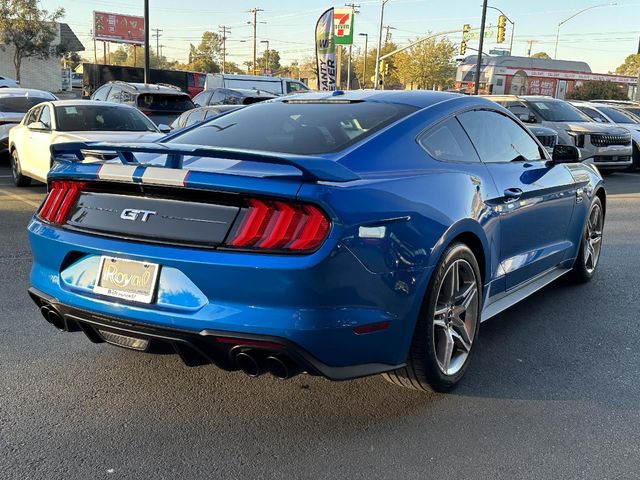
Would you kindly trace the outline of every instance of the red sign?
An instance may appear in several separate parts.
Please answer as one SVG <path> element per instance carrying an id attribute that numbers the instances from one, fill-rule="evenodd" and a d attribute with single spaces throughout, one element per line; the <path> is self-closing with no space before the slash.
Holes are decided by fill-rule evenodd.
<path id="1" fill-rule="evenodd" d="M 94 36 L 96 40 L 109 41 L 121 43 L 144 44 L 144 17 L 124 15 L 94 11 Z"/>

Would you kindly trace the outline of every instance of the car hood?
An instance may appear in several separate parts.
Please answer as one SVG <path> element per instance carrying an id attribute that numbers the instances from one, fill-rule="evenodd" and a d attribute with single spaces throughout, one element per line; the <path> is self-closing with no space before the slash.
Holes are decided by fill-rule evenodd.
<path id="1" fill-rule="evenodd" d="M 545 122 L 544 126 L 550 127 L 557 131 L 565 130 L 566 131 L 571 131 L 581 133 L 602 133 L 616 135 L 629 133 L 627 129 L 610 125 L 605 125 L 594 122 Z"/>
<path id="2" fill-rule="evenodd" d="M 157 132 L 128 132 L 118 131 L 96 132 L 66 132 L 58 134 L 53 143 L 84 141 L 115 142 L 148 143 L 153 142 L 165 136 L 165 134 Z"/>

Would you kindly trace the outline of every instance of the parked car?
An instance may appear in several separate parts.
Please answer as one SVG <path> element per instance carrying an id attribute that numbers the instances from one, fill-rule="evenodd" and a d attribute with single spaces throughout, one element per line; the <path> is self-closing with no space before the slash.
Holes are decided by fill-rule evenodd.
<path id="1" fill-rule="evenodd" d="M 266 91 L 241 89 L 216 88 L 211 90 L 205 90 L 192 99 L 196 106 L 221 105 L 247 105 L 275 98 L 278 96 Z"/>
<path id="2" fill-rule="evenodd" d="M 216 106 L 211 106 L 199 107 L 185 112 L 178 117 L 171 125 L 172 130 L 184 128 L 214 117 L 216 117 L 222 113 L 242 108 L 242 105 L 218 105 Z"/>
<path id="3" fill-rule="evenodd" d="M 102 102 L 82 100 L 60 100 L 44 102 L 29 110 L 20 124 L 11 129 L 9 139 L 13 180 L 17 187 L 28 186 L 33 178 L 44 183 L 52 163 L 50 151 L 51 146 L 59 143 L 85 141 L 101 141 L 152 142 L 164 136 L 157 126 L 137 109 L 133 107 Z M 115 158 L 116 153 L 98 154 L 97 158 Z"/>
<path id="4" fill-rule="evenodd" d="M 558 142 L 563 145 L 574 145 L 580 149 L 583 161 L 594 164 L 603 172 L 628 169 L 632 164 L 632 152 L 631 135 L 627 129 L 610 125 L 604 125 L 597 123 L 572 105 L 565 101 L 548 97 L 538 96 L 490 95 L 485 97 L 504 106 L 515 114 L 519 119 L 528 124 L 537 124 L 554 129 L 558 134 Z"/>
<path id="5" fill-rule="evenodd" d="M 528 124 L 527 127 L 540 142 L 545 148 L 549 154 L 552 154 L 554 148 L 558 143 L 558 135 L 556 131 L 550 128 L 541 126 Z"/>
<path id="6" fill-rule="evenodd" d="M 309 92 L 309 88 L 303 82 L 290 78 L 253 75 L 223 74 L 218 73 L 216 74 L 207 74 L 205 82 L 205 90 L 209 90 L 217 88 L 245 89 L 254 90 L 259 90 L 265 92 L 269 92 L 276 95 L 283 95 L 295 93 L 302 93 Z"/>
<path id="7" fill-rule="evenodd" d="M 15 80 L 5 76 L 0 76 L 0 88 L 18 88 L 20 83 Z"/>
<path id="8" fill-rule="evenodd" d="M 42 102 L 46 101 L 57 100 L 56 96 L 48 92 L 40 90 L 16 88 L 3 88 L 0 92 L 0 155 L 4 155 L 8 152 L 9 140 L 9 133 L 12 128 L 21 122 L 26 112 L 32 107 Z"/>
<path id="9" fill-rule="evenodd" d="M 617 100 L 595 99 L 597 100 L 590 100 L 595 103 L 600 103 L 614 105 L 625 110 L 630 112 L 637 116 L 640 116 L 640 101 L 635 101 Z"/>
<path id="10" fill-rule="evenodd" d="M 118 103 L 130 105 L 139 109 L 150 118 L 164 131 L 170 131 L 168 125 L 174 121 L 180 114 L 195 107 L 188 94 L 171 85 L 129 83 L 117 81 L 107 83 L 95 91 L 90 100 Z"/>
<path id="11" fill-rule="evenodd" d="M 82 73 L 72 72 L 71 76 L 72 88 L 77 89 L 81 89 L 82 87 L 83 79 L 83 75 Z"/>
<path id="12" fill-rule="evenodd" d="M 632 170 L 640 169 L 640 118 L 633 114 L 631 111 L 614 104 L 606 104 L 591 102 L 584 102 L 572 101 L 571 104 L 587 115 L 593 120 L 600 123 L 615 124 L 628 129 L 632 137 L 633 151 L 632 155 L 633 163 Z"/>
<path id="13" fill-rule="evenodd" d="M 429 91 L 355 91 L 313 93 L 260 103 L 228 113 L 177 134 L 161 145 L 70 144 L 51 147 L 57 161 L 49 176 L 49 194 L 27 227 L 34 259 L 29 292 L 47 321 L 64 331 L 82 331 L 94 342 L 105 342 L 140 351 L 172 348 L 189 365 L 214 364 L 256 376 L 266 371 L 285 379 L 304 371 L 338 381 L 382 372 L 390 382 L 413 389 L 447 391 L 460 381 L 477 344 L 480 322 L 492 317 L 565 274 L 582 283 L 593 278 L 601 252 L 606 199 L 602 178 L 594 166 L 580 163 L 576 146 L 556 146 L 551 158 L 519 120 L 501 106 L 480 97 Z M 85 149 L 117 151 L 123 164 L 77 162 Z"/>

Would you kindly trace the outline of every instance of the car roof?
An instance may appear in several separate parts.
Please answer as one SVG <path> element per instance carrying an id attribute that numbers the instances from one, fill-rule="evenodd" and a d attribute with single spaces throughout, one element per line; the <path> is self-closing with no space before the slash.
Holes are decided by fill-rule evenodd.
<path id="1" fill-rule="evenodd" d="M 92 100 L 85 100 L 72 99 L 68 100 L 59 100 L 48 102 L 55 106 L 99 106 L 115 108 L 124 108 L 138 110 L 134 107 L 126 104 L 115 103 L 102 101 Z"/>
<path id="2" fill-rule="evenodd" d="M 0 91 L 0 97 L 5 96 L 29 96 L 49 98 L 53 100 L 58 98 L 51 93 L 47 91 L 35 89 L 21 88 L 2 88 Z"/>
<path id="3" fill-rule="evenodd" d="M 218 91 L 236 93 L 246 97 L 257 97 L 262 96 L 268 98 L 275 98 L 278 96 L 268 91 L 257 89 L 249 89 L 233 88 L 219 87 L 215 88 L 206 90 L 200 93 L 209 92 L 213 92 Z"/>
<path id="4" fill-rule="evenodd" d="M 386 91 L 372 90 L 363 90 L 341 91 L 334 91 L 312 92 L 278 97 L 275 101 L 285 102 L 298 101 L 304 102 L 325 101 L 329 102 L 333 101 L 337 102 L 346 101 L 360 101 L 403 104 L 413 106 L 419 108 L 424 108 L 448 100 L 467 96 L 461 94 L 455 93 L 425 90 L 390 90 Z"/>
<path id="5" fill-rule="evenodd" d="M 117 81 L 110 81 L 104 85 L 116 85 L 124 87 L 139 93 L 153 93 L 181 95 L 189 95 L 182 91 L 179 87 L 167 84 L 151 84 Z"/>

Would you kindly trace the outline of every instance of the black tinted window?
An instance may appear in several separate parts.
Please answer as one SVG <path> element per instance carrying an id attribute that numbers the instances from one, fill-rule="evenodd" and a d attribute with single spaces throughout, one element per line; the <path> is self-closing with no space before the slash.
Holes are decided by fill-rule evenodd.
<path id="1" fill-rule="evenodd" d="M 59 106 L 55 107 L 58 130 L 65 131 L 155 131 L 153 124 L 148 120 L 144 114 L 133 108 L 103 105 L 74 105 L 72 106 Z"/>
<path id="2" fill-rule="evenodd" d="M 429 130 L 418 139 L 419 144 L 435 159 L 443 161 L 470 162 L 478 162 L 480 161 L 476 152 L 467 135 L 455 118 L 451 118 Z"/>
<path id="3" fill-rule="evenodd" d="M 600 110 L 611 118 L 613 122 L 618 123 L 638 123 L 633 117 L 629 116 L 626 112 L 610 107 L 600 107 Z"/>
<path id="4" fill-rule="evenodd" d="M 241 148 L 299 154 L 317 154 L 338 151 L 403 117 L 415 111 L 415 107 L 403 105 L 367 102 L 353 103 L 320 103 L 275 102 L 271 103 L 259 103 L 247 108 L 236 110 L 173 138 L 171 142 L 234 148 Z"/>
<path id="5" fill-rule="evenodd" d="M 188 95 L 157 94 L 151 93 L 147 93 L 139 95 L 137 103 L 140 108 L 144 110 L 162 111 L 169 112 L 183 112 L 195 108 L 193 103 Z"/>
<path id="6" fill-rule="evenodd" d="M 594 109 L 589 107 L 581 106 L 577 106 L 578 109 L 582 112 L 589 116 L 589 117 L 595 121 L 602 123 L 609 123 L 609 122 L 601 113 Z"/>
<path id="7" fill-rule="evenodd" d="M 529 133 L 509 117 L 493 111 L 470 111 L 457 116 L 474 145 L 483 162 L 504 162 L 534 160 L 541 160 L 542 156 L 539 146 Z"/>
<path id="8" fill-rule="evenodd" d="M 0 98 L 0 112 L 6 112 L 25 113 L 34 106 L 46 101 L 51 100 L 50 98 L 18 96 L 9 96 Z"/>

